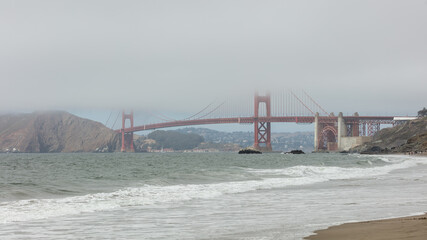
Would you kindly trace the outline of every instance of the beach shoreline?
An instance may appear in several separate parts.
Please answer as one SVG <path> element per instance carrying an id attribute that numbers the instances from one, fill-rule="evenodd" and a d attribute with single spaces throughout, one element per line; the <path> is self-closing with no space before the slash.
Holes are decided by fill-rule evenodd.
<path id="1" fill-rule="evenodd" d="M 407 239 L 418 240 L 425 239 L 427 235 L 427 213 L 413 216 L 376 220 L 349 223 L 328 227 L 330 228 L 315 231 L 314 234 L 304 238 L 310 240 L 336 240 L 341 239 L 356 240 L 367 239 L 374 240 L 397 239 Z"/>

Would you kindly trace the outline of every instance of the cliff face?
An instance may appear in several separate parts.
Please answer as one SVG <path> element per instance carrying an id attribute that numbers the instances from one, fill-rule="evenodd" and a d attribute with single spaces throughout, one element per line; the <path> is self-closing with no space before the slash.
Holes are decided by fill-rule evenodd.
<path id="1" fill-rule="evenodd" d="M 352 152 L 371 153 L 405 153 L 412 152 L 414 153 L 427 152 L 427 117 L 423 117 L 412 121 L 407 122 L 402 125 L 391 128 L 383 129 L 376 134 L 373 138 L 372 142 L 367 143 L 361 146 L 355 148 L 351 150 Z"/>
<path id="2" fill-rule="evenodd" d="M 0 152 L 9 151 L 30 152 L 84 152 L 103 151 L 115 151 L 118 147 L 120 143 L 119 134 L 107 128 L 100 123 L 86 119 L 80 118 L 66 112 L 36 112 L 29 114 L 6 115 L 0 116 Z"/>

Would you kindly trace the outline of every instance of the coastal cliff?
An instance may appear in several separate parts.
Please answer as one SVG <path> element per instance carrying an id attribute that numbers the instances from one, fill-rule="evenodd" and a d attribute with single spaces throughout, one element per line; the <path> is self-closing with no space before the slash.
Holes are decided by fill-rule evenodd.
<path id="1" fill-rule="evenodd" d="M 352 152 L 357 152 L 369 154 L 384 153 L 427 153 L 427 116 L 422 118 L 416 119 L 394 127 L 392 128 L 386 128 L 381 130 L 374 135 L 372 141 L 362 145 L 354 148 L 349 151 Z"/>
<path id="2" fill-rule="evenodd" d="M 120 139 L 119 135 L 102 124 L 91 120 L 81 118 L 66 112 L 60 111 L 54 111 L 50 112 L 36 112 L 28 114 L 12 114 L 0 116 L 0 152 L 28 152 L 37 153 L 60 152 L 93 152 L 97 151 L 110 152 L 119 149 Z"/>

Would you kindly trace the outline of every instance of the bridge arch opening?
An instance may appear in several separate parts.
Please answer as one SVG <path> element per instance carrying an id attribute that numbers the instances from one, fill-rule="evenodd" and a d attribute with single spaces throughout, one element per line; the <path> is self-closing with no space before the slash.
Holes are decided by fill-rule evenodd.
<path id="1" fill-rule="evenodd" d="M 323 128 L 320 134 L 319 142 L 318 143 L 319 149 L 321 149 L 331 151 L 336 151 L 338 146 L 337 145 L 338 134 L 336 128 L 332 126 L 327 126 Z"/>

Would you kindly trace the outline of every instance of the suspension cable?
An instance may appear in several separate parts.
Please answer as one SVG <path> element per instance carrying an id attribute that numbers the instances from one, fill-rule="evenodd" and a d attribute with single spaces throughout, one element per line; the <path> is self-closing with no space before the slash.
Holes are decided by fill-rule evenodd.
<path id="1" fill-rule="evenodd" d="M 324 115 L 328 115 L 329 113 L 325 110 L 314 100 L 313 100 L 311 96 L 304 91 L 303 92 L 315 105 L 319 107 L 322 112 L 326 114 Z"/>
<path id="2" fill-rule="evenodd" d="M 112 129 L 114 129 L 114 127 L 120 115 L 120 111 L 119 111 L 115 120 L 111 128 Z"/>
<path id="3" fill-rule="evenodd" d="M 306 106 L 307 105 L 303 103 L 305 102 L 303 102 L 291 91 L 290 91 L 293 96 L 306 108 L 313 114 L 314 117 L 315 114 L 311 109 Z"/>
<path id="4" fill-rule="evenodd" d="M 184 120 L 188 120 L 198 115 L 207 109 L 213 104 L 214 104 L 215 101 L 214 101 L 209 104 L 204 108 L 195 114 L 191 116 L 184 119 Z"/>
<path id="5" fill-rule="evenodd" d="M 215 111 L 223 105 L 225 104 L 225 101 L 212 110 L 204 115 L 196 119 L 201 119 L 209 115 L 213 112 Z"/>
<path id="6" fill-rule="evenodd" d="M 110 113 L 107 120 L 104 125 L 107 126 L 108 123 L 110 119 L 113 112 L 114 111 L 110 111 Z"/>
<path id="7" fill-rule="evenodd" d="M 172 118 L 166 116 L 159 113 L 156 114 L 150 111 L 148 111 L 149 114 L 164 121 L 176 121 L 176 119 L 172 119 Z"/>

